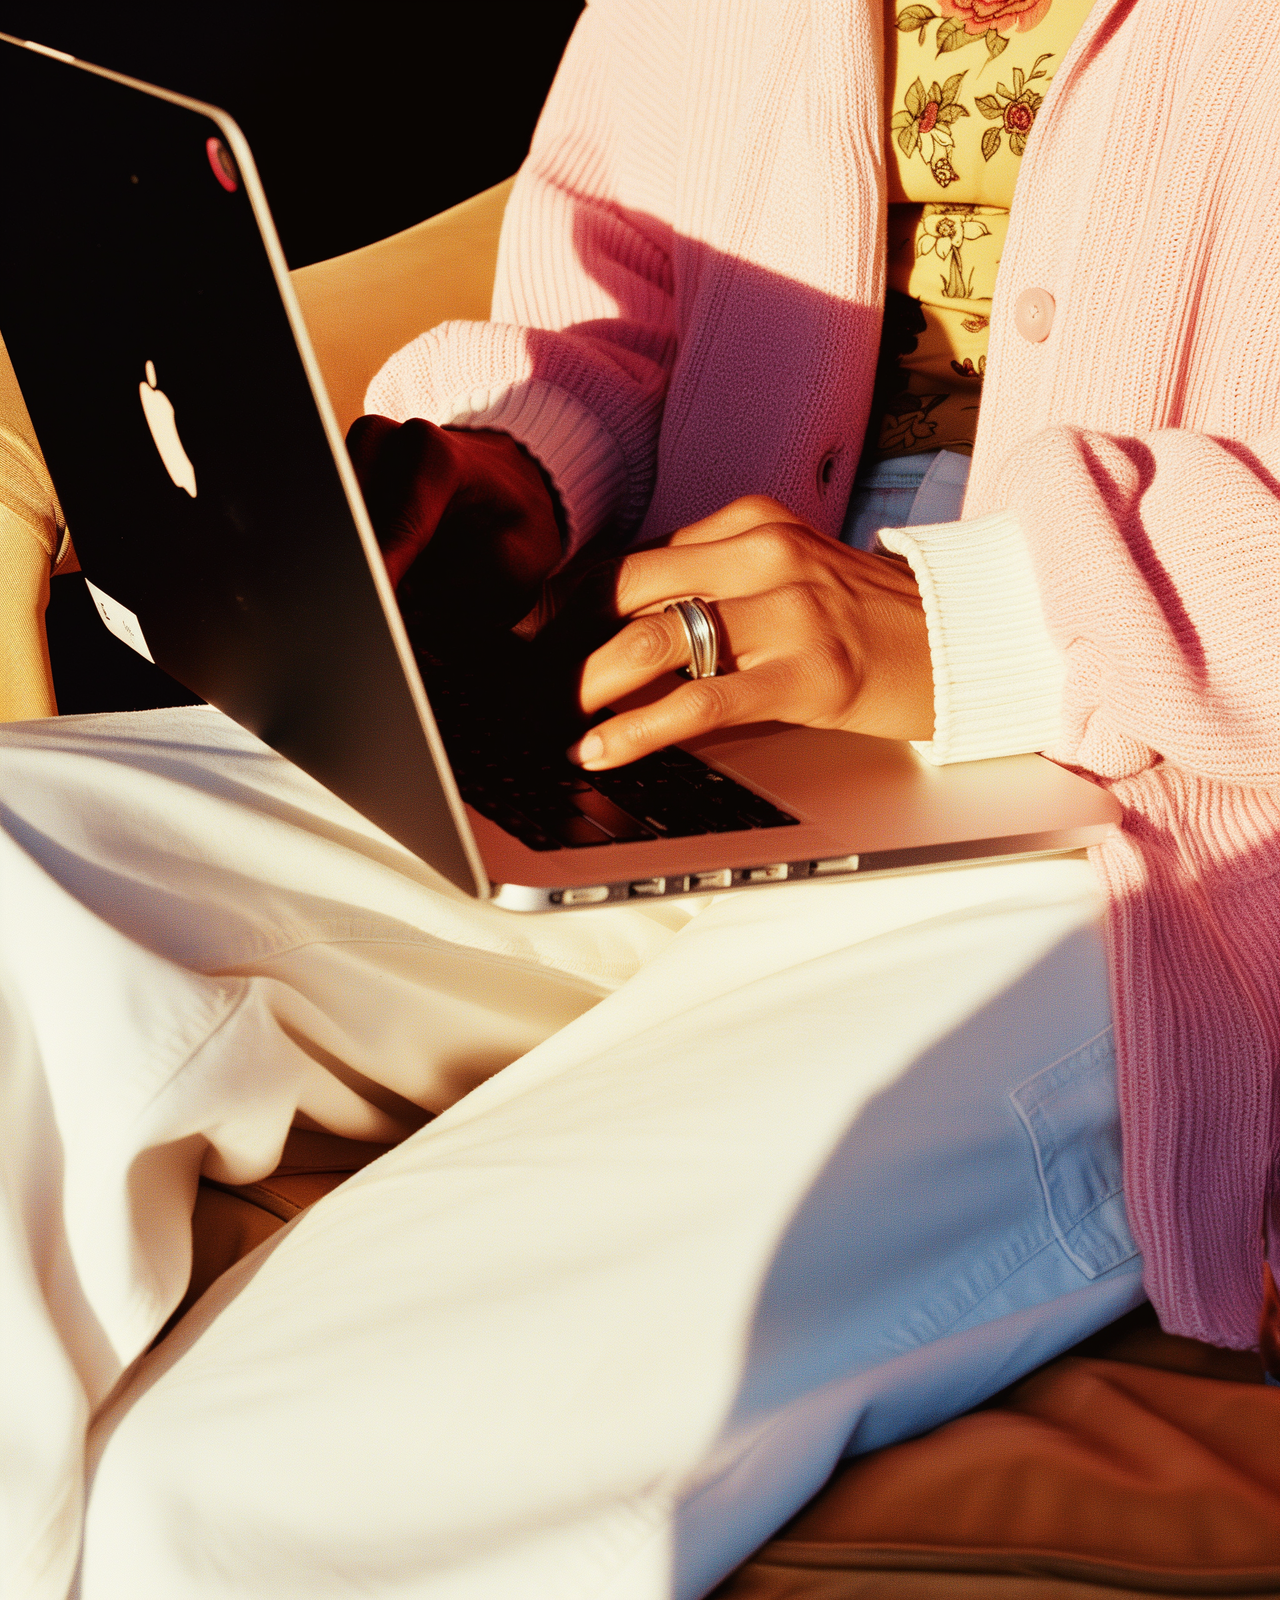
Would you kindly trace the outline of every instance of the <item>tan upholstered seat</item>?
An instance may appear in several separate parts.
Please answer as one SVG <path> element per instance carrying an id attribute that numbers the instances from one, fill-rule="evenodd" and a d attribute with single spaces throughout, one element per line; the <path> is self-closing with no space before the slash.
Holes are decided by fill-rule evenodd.
<path id="1" fill-rule="evenodd" d="M 355 252 L 293 271 L 292 278 L 342 432 L 362 411 L 365 388 L 385 360 L 418 334 L 443 321 L 455 319 L 482 320 L 488 318 L 502 217 L 513 179 L 508 180 L 424 222 Z"/>
<path id="2" fill-rule="evenodd" d="M 716 1591 L 715 1600 L 1075 1600 L 1118 1600 L 1125 1596 L 1280 1595 L 1280 1391 L 1263 1388 L 1260 1361 L 1161 1334 L 1148 1308 L 1085 1345 L 1041 1369 L 992 1403 L 925 1436 L 848 1463 L 791 1523 Z"/>

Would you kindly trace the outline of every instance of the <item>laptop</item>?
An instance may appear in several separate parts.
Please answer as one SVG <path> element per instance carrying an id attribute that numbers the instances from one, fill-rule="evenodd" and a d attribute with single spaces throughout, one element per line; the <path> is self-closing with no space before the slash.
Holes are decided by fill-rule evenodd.
<path id="1" fill-rule="evenodd" d="M 0 34 L 0 116 L 5 154 L 1 198 L 8 242 L 0 257 L 0 326 L 102 619 L 113 632 L 328 787 L 465 892 L 514 911 L 557 910 L 1075 850 L 1103 838 L 1120 813 L 1105 791 L 1035 755 L 933 768 L 907 744 L 779 724 L 726 730 L 611 773 L 585 774 L 566 763 L 564 730 L 542 720 L 518 673 L 481 682 L 406 629 L 323 384 L 247 143 L 224 111 Z"/>

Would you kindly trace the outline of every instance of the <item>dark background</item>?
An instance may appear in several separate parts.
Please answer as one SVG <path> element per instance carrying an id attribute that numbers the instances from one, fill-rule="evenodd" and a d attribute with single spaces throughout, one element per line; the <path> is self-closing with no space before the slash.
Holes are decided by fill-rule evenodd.
<path id="1" fill-rule="evenodd" d="M 530 0 L 527 4 L 391 3 L 375 0 L 340 7 L 269 0 L 217 0 L 217 4 L 78 4 L 49 0 L 0 0 L 0 30 L 218 105 L 233 115 L 250 141 L 290 267 L 301 266 L 363 246 L 434 214 L 510 176 L 520 163 L 561 54 L 583 0 Z M 81 578 L 57 578 L 49 614 L 50 645 L 61 712 L 170 705 L 192 697 L 106 632 L 90 605 Z"/>

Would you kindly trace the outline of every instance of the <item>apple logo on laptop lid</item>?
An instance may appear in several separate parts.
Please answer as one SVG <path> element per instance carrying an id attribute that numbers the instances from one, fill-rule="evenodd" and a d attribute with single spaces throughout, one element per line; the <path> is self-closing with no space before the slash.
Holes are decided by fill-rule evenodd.
<path id="1" fill-rule="evenodd" d="M 183 489 L 194 499 L 197 493 L 195 471 L 179 437 L 172 403 L 163 391 L 157 388 L 157 377 L 154 363 L 148 359 L 145 366 L 145 381 L 139 384 L 139 392 L 147 424 L 163 464 L 174 484 Z"/>

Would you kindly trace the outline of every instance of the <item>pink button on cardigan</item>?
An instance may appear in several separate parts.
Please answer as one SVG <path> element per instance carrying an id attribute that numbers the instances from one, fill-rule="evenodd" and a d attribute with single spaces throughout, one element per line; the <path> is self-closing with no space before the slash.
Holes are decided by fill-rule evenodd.
<path id="1" fill-rule="evenodd" d="M 1253 1343 L 1260 1298 L 1256 1219 L 1269 1157 L 1280 1017 L 1280 254 L 1269 248 L 1280 181 L 1280 122 L 1266 113 L 1280 69 L 1275 13 L 1257 0 L 1099 0 L 1049 89 L 1026 148 L 994 305 L 990 354 L 966 516 L 1012 508 L 1031 548 L 1047 625 L 1068 666 L 1062 736 L 1052 754 L 1109 784 L 1127 808 L 1124 832 L 1094 856 L 1107 890 L 1130 1216 L 1147 1262 L 1147 1286 L 1167 1328 L 1228 1345 Z M 752 490 L 771 493 L 829 532 L 839 526 L 867 416 L 883 295 L 884 185 L 879 0 L 593 0 L 575 36 L 510 206 L 491 324 L 447 324 L 401 351 L 370 388 L 369 410 L 507 427 L 546 462 L 565 500 L 575 541 L 610 523 L 657 535 Z M 1028 341 L 1015 328 L 1018 297 L 1038 288 L 1053 302 L 1051 338 Z"/>

